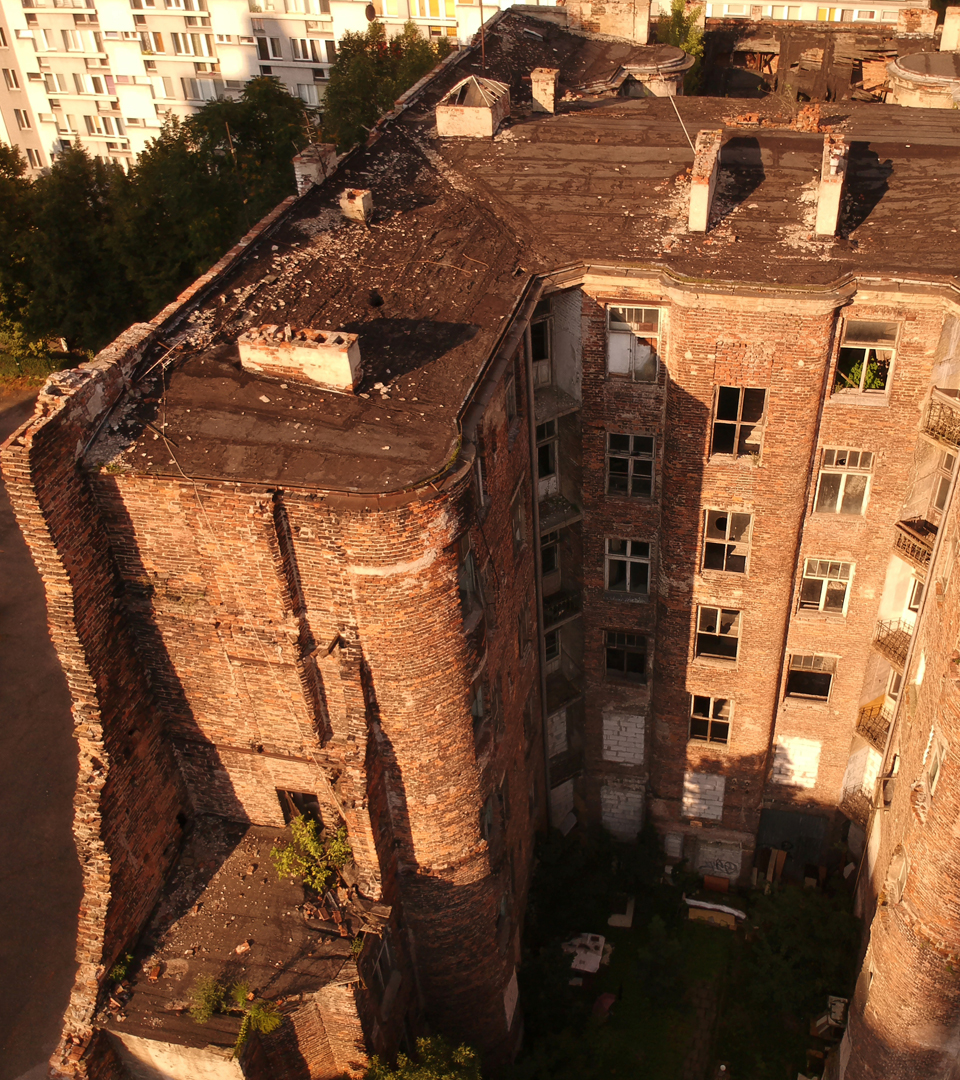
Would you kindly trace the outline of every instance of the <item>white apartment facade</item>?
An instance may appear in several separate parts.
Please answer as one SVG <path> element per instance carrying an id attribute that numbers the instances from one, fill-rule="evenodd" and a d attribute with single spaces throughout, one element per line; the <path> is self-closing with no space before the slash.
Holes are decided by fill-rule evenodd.
<path id="1" fill-rule="evenodd" d="M 346 31 L 364 31 L 371 17 L 379 17 L 392 36 L 410 19 L 430 38 L 449 37 L 453 43 L 466 42 L 500 4 L 473 0 L 351 0 L 0 0 L 0 139 L 19 146 L 32 171 L 46 168 L 65 145 L 81 143 L 93 154 L 129 165 L 159 131 L 168 112 L 185 116 L 217 96 L 238 94 L 246 81 L 259 75 L 273 75 L 310 106 L 319 105 L 336 55 L 336 43 Z"/>

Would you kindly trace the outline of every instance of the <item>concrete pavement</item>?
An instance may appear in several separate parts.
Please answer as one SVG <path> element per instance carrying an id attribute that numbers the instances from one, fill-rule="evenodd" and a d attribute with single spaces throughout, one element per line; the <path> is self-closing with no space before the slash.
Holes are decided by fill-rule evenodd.
<path id="1" fill-rule="evenodd" d="M 74 959 L 81 884 L 80 869 L 72 837 L 73 797 L 77 774 L 77 760 L 66 684 L 48 635 L 42 585 L 17 526 L 6 494 L 0 485 L 0 1017 L 0 1080 L 37 1080 L 45 1075 L 44 1064 L 56 1045 L 76 968 Z M 0 442 L 31 414 L 35 393 L 0 396 Z"/>

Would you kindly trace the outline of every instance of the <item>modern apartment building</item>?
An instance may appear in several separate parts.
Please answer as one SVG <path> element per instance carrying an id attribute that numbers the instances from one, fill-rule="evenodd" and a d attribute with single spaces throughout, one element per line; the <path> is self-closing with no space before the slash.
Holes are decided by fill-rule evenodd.
<path id="1" fill-rule="evenodd" d="M 160 129 L 167 114 L 186 115 L 213 98 L 238 94 L 247 80 L 258 75 L 273 75 L 309 106 L 317 106 L 322 99 L 339 38 L 347 31 L 364 31 L 370 17 L 379 17 L 391 35 L 411 19 L 429 38 L 447 37 L 457 45 L 467 43 L 480 26 L 481 4 L 456 0 L 381 0 L 373 7 L 361 0 L 175 0 L 4 0 L 0 4 L 0 138 L 20 147 L 32 170 L 48 166 L 62 146 L 79 142 L 94 154 L 128 165 Z M 482 4 L 484 19 L 498 10 L 498 3 Z"/>

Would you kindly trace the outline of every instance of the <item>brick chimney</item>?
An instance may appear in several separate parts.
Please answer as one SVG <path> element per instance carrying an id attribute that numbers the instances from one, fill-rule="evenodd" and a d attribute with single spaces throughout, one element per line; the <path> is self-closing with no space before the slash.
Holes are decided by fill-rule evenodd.
<path id="1" fill-rule="evenodd" d="M 294 330 L 290 326 L 264 325 L 240 335 L 238 344 L 242 368 L 255 373 L 318 386 L 343 392 L 353 392 L 361 377 L 360 353 L 357 335 L 336 331 L 326 331 L 304 328 Z"/>
<path id="2" fill-rule="evenodd" d="M 698 133 L 695 146 L 695 158 L 692 170 L 691 179 L 688 228 L 692 232 L 707 232 L 710 211 L 718 177 L 720 152 L 723 135 L 723 130 L 705 130 Z"/>
<path id="3" fill-rule="evenodd" d="M 342 213 L 345 218 L 363 223 L 366 223 L 372 213 L 373 205 L 372 192 L 367 189 L 346 189 L 340 197 L 340 206 Z"/>
<path id="4" fill-rule="evenodd" d="M 559 69 L 545 68 L 535 68 L 531 73 L 531 80 L 534 112 L 554 113 Z"/>
<path id="5" fill-rule="evenodd" d="M 848 160 L 848 149 L 842 135 L 826 134 L 824 138 L 824 145 L 818 194 L 815 233 L 820 236 L 836 235 L 842 199 L 846 179 Z"/>
<path id="6" fill-rule="evenodd" d="M 310 144 L 293 159 L 298 194 L 302 194 L 312 186 L 320 183 L 333 172 L 337 165 L 338 157 L 334 144 Z"/>
<path id="7" fill-rule="evenodd" d="M 940 41 L 940 51 L 955 51 L 960 50 L 960 6 L 948 6 L 945 11 L 942 34 Z"/>

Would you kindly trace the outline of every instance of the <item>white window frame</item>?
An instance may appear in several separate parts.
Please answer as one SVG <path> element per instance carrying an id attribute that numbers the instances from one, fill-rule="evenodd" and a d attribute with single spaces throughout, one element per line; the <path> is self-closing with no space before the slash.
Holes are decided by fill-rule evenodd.
<path id="1" fill-rule="evenodd" d="M 617 497 L 644 499 L 653 499 L 655 492 L 656 439 L 654 435 L 606 432 L 606 460 L 605 493 Z M 611 466 L 614 460 L 619 462 L 626 461 L 626 470 L 619 466 L 614 470 Z M 627 490 L 611 490 L 611 480 L 618 488 L 624 480 Z M 644 490 L 649 486 L 649 491 Z"/>
<path id="2" fill-rule="evenodd" d="M 652 544 L 647 541 L 607 537 L 605 541 L 605 568 L 604 579 L 606 592 L 634 596 L 649 596 L 650 590 L 652 562 Z M 635 573 L 637 577 L 636 583 L 634 579 Z"/>
<path id="3" fill-rule="evenodd" d="M 606 354 L 606 373 L 608 377 L 629 377 L 635 382 L 657 384 L 659 372 L 660 346 L 665 308 L 658 306 L 634 306 L 607 304 L 606 311 L 607 347 Z"/>
<path id="4" fill-rule="evenodd" d="M 64 46 L 64 51 L 69 52 L 84 52 L 84 46 L 80 30 L 63 28 L 61 34 Z"/>
<path id="5" fill-rule="evenodd" d="M 324 39 L 306 37 L 302 38 L 290 38 L 293 61 L 315 64 L 326 64 L 326 59 L 324 49 Z"/>
<path id="6" fill-rule="evenodd" d="M 875 397 L 889 394 L 892 383 L 900 326 L 898 322 L 882 320 L 865 320 L 847 319 L 844 323 L 841 341 L 835 369 L 832 394 L 847 399 L 851 397 Z M 871 373 L 871 367 L 875 372 L 885 365 L 884 385 L 879 388 L 867 389 L 866 385 Z M 858 362 L 860 366 L 859 373 L 853 384 L 848 383 Z M 848 374 L 841 373 L 841 365 L 853 365 Z"/>
<path id="7" fill-rule="evenodd" d="M 855 565 L 851 562 L 813 557 L 805 559 L 798 600 L 798 610 L 815 611 L 822 613 L 846 616 L 848 608 Z M 843 596 L 839 609 L 835 607 L 825 607 L 832 585 L 835 593 L 837 585 L 843 585 Z M 804 590 L 807 581 L 820 583 L 819 596 L 813 597 L 813 586 Z"/>
<path id="8" fill-rule="evenodd" d="M 729 745 L 733 719 L 734 703 L 730 698 L 696 694 L 690 694 L 688 741 L 705 743 L 715 745 Z M 706 722 L 706 734 L 694 734 L 693 727 L 695 721 Z M 726 729 L 721 738 L 720 733 L 722 728 Z M 717 733 L 715 738 L 714 731 L 715 724 Z M 706 702 L 705 706 L 700 703 Z"/>
<path id="9" fill-rule="evenodd" d="M 552 305 L 550 299 L 541 299 L 537 304 L 530 322 L 531 361 L 533 372 L 534 389 L 553 384 L 553 353 L 552 344 L 553 326 Z M 543 355 L 538 355 L 534 345 L 535 332 L 539 339 L 542 334 Z"/>
<path id="10" fill-rule="evenodd" d="M 2 71 L 6 86 L 9 91 L 18 91 L 22 89 L 15 69 L 8 69 L 4 68 Z"/>
<path id="11" fill-rule="evenodd" d="M 29 112 L 25 109 L 15 108 L 14 113 L 15 119 L 20 130 L 32 130 L 32 124 L 30 119 Z"/>
<path id="12" fill-rule="evenodd" d="M 706 572 L 744 574 L 749 572 L 752 535 L 753 514 L 742 510 L 709 508 L 705 511 L 702 568 Z M 714 559 L 719 558 L 723 566 L 707 566 L 708 553 Z M 745 532 L 738 532 L 745 518 L 747 523 Z M 743 559 L 742 568 L 738 568 L 738 562 Z"/>
<path id="13" fill-rule="evenodd" d="M 536 426 L 538 481 L 538 499 L 541 500 L 559 492 L 558 439 L 557 423 L 556 419 L 552 419 Z M 542 465 L 545 461 L 549 467 L 550 471 L 542 471 Z"/>
<path id="14" fill-rule="evenodd" d="M 730 609 L 712 605 L 698 605 L 695 641 L 695 651 L 698 658 L 735 662 L 739 659 L 739 649 L 742 636 L 742 610 Z M 711 652 L 706 650 L 705 646 L 711 643 L 710 638 L 718 645 L 721 641 L 735 641 L 733 655 L 726 652 Z"/>
<path id="15" fill-rule="evenodd" d="M 264 61 L 279 60 L 283 59 L 281 39 L 277 37 L 263 36 L 256 37 L 259 60 Z"/>
<path id="16" fill-rule="evenodd" d="M 939 452 L 936 469 L 933 475 L 933 485 L 931 491 L 928 515 L 928 519 L 933 523 L 939 526 L 942 520 L 942 516 L 948 500 L 956 466 L 957 452 L 944 449 Z"/>
<path id="17" fill-rule="evenodd" d="M 910 589 L 907 601 L 907 610 L 915 614 L 919 611 L 922 601 L 925 588 L 925 582 L 918 578 L 913 578 L 911 581 Z"/>
<path id="18" fill-rule="evenodd" d="M 161 33 L 150 31 L 139 31 L 141 50 L 141 54 L 164 54 L 163 38 Z"/>
<path id="19" fill-rule="evenodd" d="M 823 702 L 828 702 L 831 696 L 836 676 L 837 657 L 831 655 L 790 653 L 788 659 L 787 675 L 784 690 L 785 698 Z M 806 672 L 813 675 L 829 675 L 830 680 L 826 695 L 815 693 L 807 693 L 790 689 L 791 671 Z"/>
<path id="20" fill-rule="evenodd" d="M 26 152 L 29 164 L 33 168 L 37 169 L 41 167 L 42 163 L 39 152 L 31 148 L 27 148 Z"/>
<path id="21" fill-rule="evenodd" d="M 814 513 L 835 514 L 851 517 L 862 517 L 865 513 L 870 493 L 870 482 L 875 456 L 873 452 L 850 448 L 824 448 L 822 452 L 821 463 L 813 509 Z M 866 479 L 857 511 L 843 509 L 850 477 Z M 832 506 L 821 506 L 821 496 L 826 496 L 823 489 L 824 479 L 828 475 L 840 475 L 841 479 Z"/>

